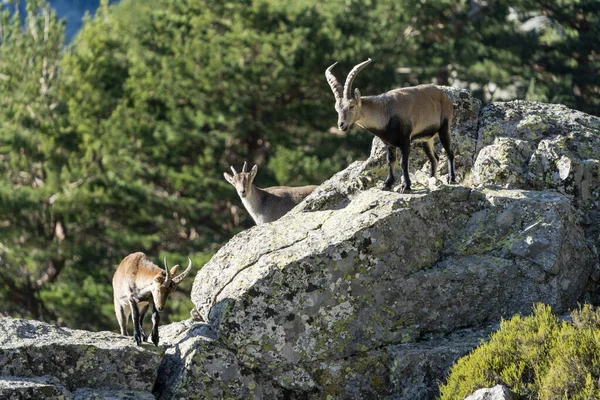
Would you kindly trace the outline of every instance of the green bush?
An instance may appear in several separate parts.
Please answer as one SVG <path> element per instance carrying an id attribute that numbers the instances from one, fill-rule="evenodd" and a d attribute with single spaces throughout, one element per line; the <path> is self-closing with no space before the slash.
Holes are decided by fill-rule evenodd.
<path id="1" fill-rule="evenodd" d="M 478 389 L 502 384 L 508 387 L 522 399 L 600 399 L 600 310 L 587 305 L 571 313 L 571 321 L 560 321 L 553 315 L 549 306 L 539 304 L 534 307 L 534 315 L 525 317 L 515 316 L 510 320 L 501 321 L 500 330 L 493 334 L 488 342 L 481 345 L 470 354 L 460 359 L 453 367 L 446 383 L 440 387 L 441 400 L 463 399 Z"/>

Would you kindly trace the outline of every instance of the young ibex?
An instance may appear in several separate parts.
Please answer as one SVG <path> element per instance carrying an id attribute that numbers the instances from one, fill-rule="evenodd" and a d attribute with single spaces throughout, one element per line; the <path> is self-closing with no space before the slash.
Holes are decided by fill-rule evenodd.
<path id="1" fill-rule="evenodd" d="M 160 319 L 159 312 L 163 310 L 168 297 L 189 273 L 192 267 L 192 262 L 189 258 L 189 264 L 185 271 L 179 275 L 175 276 L 179 267 L 177 264 L 169 270 L 165 257 L 164 261 L 165 269 L 163 270 L 149 260 L 143 252 L 138 252 L 129 255 L 122 260 L 113 277 L 114 304 L 116 315 L 122 335 L 127 336 L 127 324 L 130 312 L 132 316 L 136 345 L 141 345 L 147 338 L 142 326 L 143 319 L 149 307 L 152 306 L 152 326 L 151 341 L 157 346 L 159 341 L 158 326 Z"/>
<path id="2" fill-rule="evenodd" d="M 245 161 L 241 174 L 231 167 L 234 176 L 224 173 L 225 179 L 235 187 L 245 207 L 250 214 L 257 225 L 274 221 L 280 218 L 298 204 L 313 191 L 318 186 L 287 187 L 283 186 L 271 187 L 263 189 L 255 186 L 253 181 L 259 168 L 255 165 L 250 172 L 247 172 L 247 164 Z"/>
<path id="3" fill-rule="evenodd" d="M 384 183 L 385 189 L 391 189 L 395 179 L 393 173 L 392 164 L 395 160 L 395 147 L 400 148 L 404 181 L 403 192 L 410 192 L 411 184 L 408 171 L 408 163 L 411 141 L 420 141 L 425 152 L 431 163 L 431 177 L 437 177 L 438 157 L 433 148 L 433 138 L 437 133 L 448 157 L 449 183 L 455 183 L 454 154 L 450 146 L 450 128 L 453 116 L 453 104 L 442 90 L 432 85 L 422 85 L 392 90 L 376 96 L 362 96 L 357 88 L 352 95 L 352 84 L 358 73 L 371 62 L 371 58 L 353 67 L 348 75 L 343 88 L 331 71 L 337 62 L 327 68 L 325 75 L 335 97 L 336 102 L 335 107 L 338 114 L 338 127 L 343 131 L 350 129 L 354 123 L 378 137 L 387 145 L 388 174 Z"/>

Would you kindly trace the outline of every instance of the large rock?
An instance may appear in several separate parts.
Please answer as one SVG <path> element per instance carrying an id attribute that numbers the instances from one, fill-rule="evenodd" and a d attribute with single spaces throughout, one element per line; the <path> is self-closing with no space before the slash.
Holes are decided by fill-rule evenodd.
<path id="1" fill-rule="evenodd" d="M 579 156 L 557 162 L 558 177 L 570 175 L 578 182 L 579 194 L 565 185 L 542 184 L 528 172 L 537 167 L 531 156 L 549 143 L 535 142 L 530 134 L 520 135 L 528 124 L 516 121 L 528 110 L 528 103 L 502 104 L 483 110 L 484 120 L 478 120 L 479 104 L 460 90 L 448 91 L 456 106 L 453 139 L 464 184 L 476 183 L 477 188 L 450 187 L 428 178 L 429 168 L 423 156 L 411 153 L 411 177 L 415 183 L 413 194 L 405 195 L 377 190 L 386 175 L 385 146 L 376 138 L 368 161 L 356 162 L 323 184 L 288 215 L 275 223 L 259 226 L 237 235 L 198 273 L 191 295 L 198 313 L 212 325 L 222 343 L 236 355 L 237 363 L 272 380 L 289 394 L 309 398 L 337 397 L 352 398 L 390 397 L 397 399 L 426 399 L 436 397 L 437 385 L 454 359 L 472 349 L 487 334 L 478 329 L 462 341 L 455 336 L 458 329 L 477 326 L 519 313 L 528 313 L 535 302 L 548 303 L 557 313 L 572 307 L 581 296 L 597 261 L 597 253 L 585 236 L 581 210 L 593 215 L 596 177 L 592 149 L 596 139 L 584 129 L 569 131 L 580 122 L 589 129 L 595 129 L 593 116 L 577 115 L 572 123 L 550 130 L 555 134 L 572 135 L 570 148 L 577 149 Z M 531 113 L 555 112 L 548 108 L 537 111 L 534 103 Z M 450 341 L 440 345 L 440 337 Z"/>
<path id="2" fill-rule="evenodd" d="M 274 399 L 282 397 L 281 389 L 276 387 L 252 370 L 240 364 L 234 352 L 226 348 L 218 341 L 215 333 L 208 324 L 189 320 L 171 324 L 160 328 L 160 335 L 163 345 L 167 347 L 166 353 L 158 372 L 158 377 L 154 390 L 157 399 Z"/>
<path id="3" fill-rule="evenodd" d="M 344 209 L 290 214 L 272 224 L 257 226 L 238 235 L 225 245 L 197 275 L 192 292 L 192 300 L 201 316 L 213 326 L 224 344 L 235 351 L 241 364 L 267 373 L 281 386 L 289 390 L 308 393 L 331 394 L 340 389 L 323 385 L 317 364 L 335 362 L 346 357 L 370 357 L 384 346 L 415 342 L 426 333 L 444 333 L 529 311 L 534 302 L 541 301 L 560 311 L 574 305 L 581 294 L 596 258 L 587 246 L 569 200 L 559 193 L 500 190 L 475 190 L 458 186 L 417 194 L 405 195 L 373 189 L 358 193 Z M 372 393 L 381 393 L 375 379 L 363 389 Z"/>
<path id="4" fill-rule="evenodd" d="M 0 399 L 15 400 L 37 400 L 41 399 L 52 400 L 153 400 L 156 398 L 148 391 L 120 389 L 102 389 L 82 388 L 76 389 L 72 392 L 66 389 L 57 378 L 49 376 L 43 377 L 20 378 L 16 377 L 0 377 Z"/>
<path id="5" fill-rule="evenodd" d="M 0 399 L 20 400 L 33 399 L 71 399 L 72 395 L 65 387 L 61 385 L 57 378 L 49 377 L 36 377 L 27 379 L 9 376 L 0 377 Z"/>
<path id="6" fill-rule="evenodd" d="M 364 353 L 358 353 L 354 356 L 318 362 L 312 367 L 318 384 L 327 395 L 336 398 L 358 399 L 387 398 L 398 400 L 424 400 L 436 398 L 438 391 L 437 387 L 440 380 L 457 360 L 477 346 L 482 338 L 488 336 L 492 331 L 492 326 L 478 329 L 458 331 L 449 335 L 428 335 L 415 342 L 387 346 Z M 325 396 L 317 390 L 311 397 L 315 398 L 324 398 Z"/>
<path id="7" fill-rule="evenodd" d="M 473 173 L 474 183 L 481 186 L 498 185 L 508 188 L 516 188 L 538 190 L 554 189 L 567 195 L 581 212 L 581 222 L 589 238 L 595 241 L 596 246 L 600 246 L 600 118 L 583 113 L 560 105 L 520 101 L 490 104 L 482 110 L 477 145 L 477 153 Z"/>
<path id="8" fill-rule="evenodd" d="M 151 345 L 141 347 L 134 345 L 132 339 L 110 332 L 91 332 L 62 328 L 40 322 L 7 318 L 0 318 L 0 376 L 4 376 L 4 382 L 10 378 L 22 381 L 20 391 L 53 391 L 57 393 L 65 389 L 71 392 L 82 388 L 136 391 L 150 393 L 154 384 L 159 363 L 162 357 L 162 352 Z M 37 398 L 35 397 L 17 397 L 18 398 Z"/>

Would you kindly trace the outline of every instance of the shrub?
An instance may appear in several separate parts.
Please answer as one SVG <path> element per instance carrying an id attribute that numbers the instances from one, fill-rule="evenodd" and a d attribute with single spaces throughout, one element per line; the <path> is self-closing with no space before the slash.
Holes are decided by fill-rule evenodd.
<path id="1" fill-rule="evenodd" d="M 600 310 L 587 305 L 571 313 L 571 321 L 559 321 L 547 305 L 539 304 L 534 307 L 533 315 L 525 317 L 515 316 L 510 320 L 502 320 L 499 331 L 492 334 L 488 342 L 482 344 L 471 353 L 460 359 L 453 367 L 446 383 L 440 387 L 441 400 L 463 399 L 478 389 L 502 384 L 508 387 L 521 399 L 585 399 L 600 398 Z"/>

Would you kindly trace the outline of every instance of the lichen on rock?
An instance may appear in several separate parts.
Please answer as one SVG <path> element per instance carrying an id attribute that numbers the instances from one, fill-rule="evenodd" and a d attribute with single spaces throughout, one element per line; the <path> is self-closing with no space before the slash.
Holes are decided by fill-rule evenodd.
<path id="1" fill-rule="evenodd" d="M 227 347 L 234 349 L 241 364 L 264 371 L 287 390 L 310 392 L 319 386 L 320 373 L 313 369 L 316 362 L 328 362 L 367 353 L 383 346 L 416 342 L 427 333 L 444 333 L 529 310 L 533 301 L 543 301 L 560 310 L 573 305 L 581 293 L 595 261 L 594 255 L 586 245 L 582 231 L 577 225 L 569 199 L 558 193 L 475 189 L 448 186 L 432 192 L 407 195 L 373 189 L 361 192 L 343 209 L 309 214 L 320 222 L 305 225 L 300 215 L 292 214 L 266 227 L 258 226 L 249 230 L 243 243 L 226 244 L 199 273 L 195 281 L 192 299 L 200 312 L 211 324 Z M 249 262 L 243 257 L 240 264 L 231 254 L 261 247 L 267 230 L 293 231 L 298 238 Z M 208 278 L 216 275 L 233 277 L 216 284 Z M 577 263 L 577 271 L 570 266 Z"/>
<path id="2" fill-rule="evenodd" d="M 476 183 L 481 186 L 497 185 L 505 187 L 533 190 L 554 190 L 567 195 L 577 210 L 580 225 L 584 229 L 586 238 L 594 242 L 596 247 L 600 246 L 600 171 L 600 118 L 570 109 L 562 105 L 520 101 L 514 101 L 503 103 L 492 103 L 481 110 L 477 148 L 473 173 L 476 178 Z"/>
<path id="3" fill-rule="evenodd" d="M 154 391 L 156 398 L 161 399 L 181 398 L 190 399 L 272 399 L 281 397 L 280 389 L 255 372 L 239 363 L 235 353 L 223 346 L 217 339 L 217 335 L 208 324 L 188 320 L 160 327 L 160 335 L 167 350 L 158 371 L 158 376 Z"/>
<path id="4" fill-rule="evenodd" d="M 109 391 L 122 394 L 127 391 L 150 394 L 156 378 L 156 374 L 162 355 L 161 350 L 149 345 L 140 347 L 135 345 L 131 339 L 111 332 L 89 332 L 58 327 L 41 322 L 7 318 L 0 318 L 0 376 L 9 377 L 16 380 L 14 385 L 17 391 L 9 393 L 18 397 L 20 392 L 31 393 L 51 393 L 78 398 L 74 393 L 79 389 Z"/>

